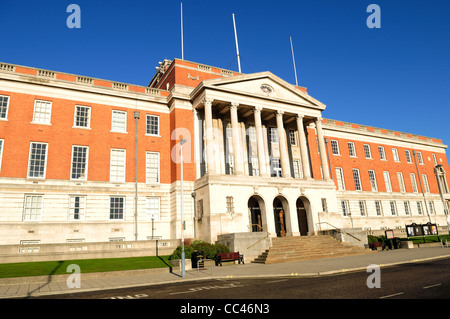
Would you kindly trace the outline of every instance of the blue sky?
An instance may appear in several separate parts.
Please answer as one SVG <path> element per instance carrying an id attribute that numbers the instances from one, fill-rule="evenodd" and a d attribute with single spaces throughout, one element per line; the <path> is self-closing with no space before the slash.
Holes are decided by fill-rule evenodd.
<path id="1" fill-rule="evenodd" d="M 184 31 L 184 59 L 238 71 L 232 16 L 235 12 L 242 69 L 243 73 L 269 71 L 291 83 L 295 83 L 289 36 L 293 39 L 299 85 L 306 86 L 311 95 L 327 105 L 323 117 L 444 139 L 444 144 L 450 144 L 450 132 L 447 124 L 450 118 L 450 0 L 415 1 L 399 0 L 308 0 L 286 1 L 184 0 L 183 5 Z M 33 1 L 1 0 L 0 17 L 0 61 L 29 66 L 142 85 L 147 85 L 153 75 L 158 62 L 164 59 L 181 58 L 180 13 L 180 1 L 121 1 L 55 0 Z M 381 29 L 371 29 L 366 26 L 367 5 L 378 4 L 381 10 Z M 74 3 L 81 7 L 81 29 L 69 29 L 66 24 L 68 5 Z"/>

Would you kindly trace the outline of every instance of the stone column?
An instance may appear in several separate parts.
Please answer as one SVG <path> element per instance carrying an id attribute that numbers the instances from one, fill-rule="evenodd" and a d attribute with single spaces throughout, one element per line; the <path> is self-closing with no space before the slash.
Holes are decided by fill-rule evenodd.
<path id="1" fill-rule="evenodd" d="M 282 173 L 283 177 L 291 177 L 289 160 L 287 146 L 286 136 L 283 125 L 283 117 L 284 111 L 278 110 L 277 111 L 276 118 L 278 131 L 280 156 L 281 165 L 282 169 Z"/>
<path id="2" fill-rule="evenodd" d="M 233 153 L 234 157 L 235 173 L 238 175 L 243 175 L 244 171 L 243 159 L 242 154 L 241 137 L 239 131 L 240 130 L 238 121 L 237 108 L 239 104 L 233 101 L 230 105 L 230 113 L 232 130 L 233 144 Z"/>
<path id="3" fill-rule="evenodd" d="M 208 174 L 216 174 L 215 168 L 214 153 L 213 129 L 212 114 L 212 105 L 213 99 L 209 98 L 205 98 L 203 101 L 204 106 L 205 124 L 205 135 L 206 157 Z"/>
<path id="4" fill-rule="evenodd" d="M 261 117 L 261 112 L 262 108 L 260 107 L 254 107 L 254 113 L 255 127 L 257 142 L 257 150 L 259 166 L 260 174 L 262 176 L 269 176 L 269 175 L 266 168 L 266 164 L 264 146 L 264 142 Z"/>
<path id="5" fill-rule="evenodd" d="M 300 149 L 302 162 L 303 176 L 306 180 L 311 178 L 310 170 L 310 166 L 308 152 L 306 136 L 305 134 L 303 122 L 303 115 L 297 115 L 296 117 L 299 136 Z"/>
<path id="6" fill-rule="evenodd" d="M 324 141 L 322 126 L 322 118 L 317 118 L 315 121 L 318 141 L 321 161 L 323 174 L 323 178 L 326 180 L 330 180 L 329 168 L 328 165 L 327 158 L 326 149 Z"/>

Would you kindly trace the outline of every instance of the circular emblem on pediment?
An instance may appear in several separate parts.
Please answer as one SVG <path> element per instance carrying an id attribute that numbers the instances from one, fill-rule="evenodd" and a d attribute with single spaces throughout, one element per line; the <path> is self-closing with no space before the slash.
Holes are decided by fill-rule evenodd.
<path id="1" fill-rule="evenodd" d="M 270 85 L 266 84 L 262 84 L 261 87 L 260 87 L 263 92 L 269 95 L 273 92 L 273 88 Z"/>

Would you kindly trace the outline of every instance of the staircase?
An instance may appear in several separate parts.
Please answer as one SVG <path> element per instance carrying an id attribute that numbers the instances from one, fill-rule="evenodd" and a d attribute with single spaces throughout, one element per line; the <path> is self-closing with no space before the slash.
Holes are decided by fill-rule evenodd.
<path id="1" fill-rule="evenodd" d="M 267 250 L 256 258 L 252 263 L 263 263 L 265 264 L 314 259 L 336 257 L 354 255 L 369 254 L 374 252 L 371 250 L 341 242 L 328 235 L 321 235 L 319 236 L 283 237 L 272 238 L 272 246 Z"/>

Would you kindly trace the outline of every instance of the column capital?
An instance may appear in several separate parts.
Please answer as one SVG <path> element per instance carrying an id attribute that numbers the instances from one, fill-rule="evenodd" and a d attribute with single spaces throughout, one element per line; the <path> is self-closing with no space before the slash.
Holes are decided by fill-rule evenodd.
<path id="1" fill-rule="evenodd" d="M 262 111 L 262 107 L 260 106 L 254 106 L 253 108 L 254 112 L 261 112 Z"/>
<path id="2" fill-rule="evenodd" d="M 232 109 L 237 109 L 237 108 L 239 105 L 239 103 L 237 102 L 230 102 L 229 106 L 231 110 Z"/>
<path id="3" fill-rule="evenodd" d="M 304 117 L 304 115 L 302 114 L 296 114 L 295 118 L 296 116 L 296 119 L 301 119 L 301 121 Z"/>
<path id="4" fill-rule="evenodd" d="M 282 116 L 284 113 L 284 111 L 282 110 L 277 110 L 276 113 L 277 116 Z"/>
<path id="5" fill-rule="evenodd" d="M 203 104 L 213 104 L 211 103 L 215 100 L 212 98 L 208 97 L 204 97 L 202 100 Z"/>
<path id="6" fill-rule="evenodd" d="M 317 117 L 315 121 L 321 123 L 322 121 L 322 117 Z"/>

